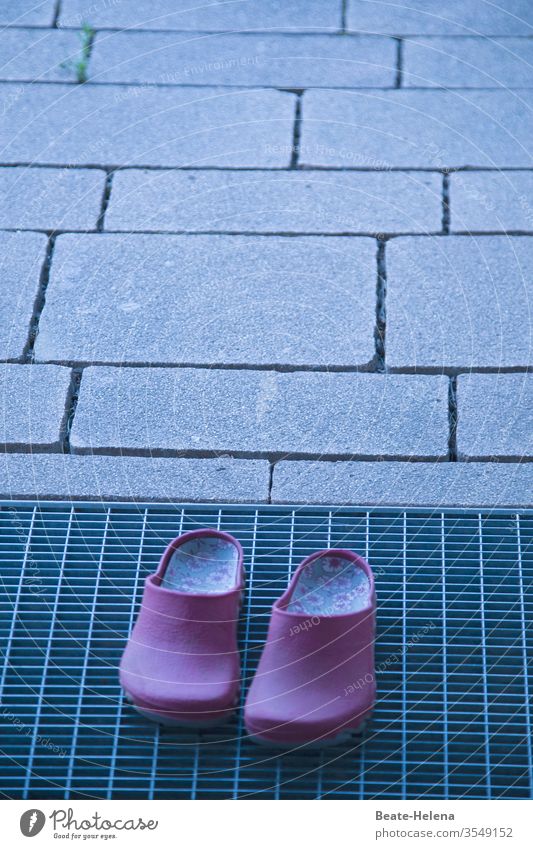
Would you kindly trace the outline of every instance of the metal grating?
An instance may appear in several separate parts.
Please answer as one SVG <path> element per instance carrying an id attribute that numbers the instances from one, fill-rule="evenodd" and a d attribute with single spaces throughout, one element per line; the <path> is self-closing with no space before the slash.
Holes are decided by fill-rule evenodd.
<path id="1" fill-rule="evenodd" d="M 7 798 L 277 798 L 429 798 L 531 798 L 533 790 L 531 687 L 527 664 L 532 654 L 533 574 L 533 513 L 366 509 L 113 504 L 1 502 L 0 506 L 1 616 L 0 732 L 1 786 Z M 379 600 L 377 658 L 379 700 L 371 727 L 361 745 L 315 752 L 280 753 L 254 746 L 243 735 L 240 717 L 223 729 L 202 733 L 160 729 L 142 719 L 123 703 L 117 680 L 116 664 L 136 614 L 144 576 L 155 568 L 164 544 L 179 532 L 205 525 L 226 529 L 242 540 L 249 579 L 241 624 L 241 640 L 245 687 L 256 666 L 273 599 L 281 593 L 299 560 L 315 549 L 335 544 L 353 548 L 368 557 L 376 573 Z"/>

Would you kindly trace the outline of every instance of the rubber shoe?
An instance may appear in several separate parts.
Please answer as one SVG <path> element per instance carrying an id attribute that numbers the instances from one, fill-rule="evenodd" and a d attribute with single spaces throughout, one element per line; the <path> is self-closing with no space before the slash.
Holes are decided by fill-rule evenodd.
<path id="1" fill-rule="evenodd" d="M 120 681 L 127 698 L 139 713 L 162 724 L 202 727 L 215 725 L 231 717 L 235 709 L 240 688 L 240 663 L 237 645 L 237 624 L 244 581 L 241 543 L 228 534 L 214 530 L 203 529 L 187 533 L 173 540 L 166 549 L 156 572 L 147 577 L 139 615 L 123 655 L 120 666 Z"/>
<path id="2" fill-rule="evenodd" d="M 373 573 L 365 560 L 350 550 L 332 549 L 314 553 L 303 561 L 295 573 L 285 593 L 273 605 L 267 640 L 245 704 L 245 723 L 248 733 L 256 742 L 287 747 L 334 744 L 360 733 L 372 710 L 375 699 L 374 647 L 376 600 Z"/>

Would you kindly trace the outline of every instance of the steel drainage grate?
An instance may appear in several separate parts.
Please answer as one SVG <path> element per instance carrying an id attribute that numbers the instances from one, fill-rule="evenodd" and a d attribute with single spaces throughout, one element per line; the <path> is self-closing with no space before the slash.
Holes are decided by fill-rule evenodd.
<path id="1" fill-rule="evenodd" d="M 533 652 L 533 513 L 323 508 L 85 504 L 2 502 L 0 512 L 1 612 L 0 741 L 3 795 L 16 798 L 462 798 L 530 798 L 533 787 L 531 696 L 528 662 Z M 245 546 L 248 584 L 241 626 L 242 657 L 246 682 L 255 669 L 273 601 L 302 557 L 318 548 L 341 543 L 366 555 L 376 571 L 379 601 L 377 658 L 379 701 L 366 739 L 359 746 L 315 752 L 281 754 L 252 745 L 243 735 L 240 718 L 222 730 L 198 733 L 162 730 L 138 717 L 122 700 L 117 681 L 116 665 L 136 612 L 144 575 L 154 570 L 164 544 L 180 531 L 208 525 L 233 532 Z"/>

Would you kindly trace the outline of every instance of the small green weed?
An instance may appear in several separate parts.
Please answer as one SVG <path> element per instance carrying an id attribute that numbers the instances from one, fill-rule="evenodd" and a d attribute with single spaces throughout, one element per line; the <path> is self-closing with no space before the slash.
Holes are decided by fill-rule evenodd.
<path id="1" fill-rule="evenodd" d="M 81 43 L 81 51 L 80 56 L 76 59 L 70 59 L 61 63 L 61 67 L 75 72 L 78 83 L 85 83 L 87 80 L 88 61 L 90 56 L 91 48 L 95 32 L 93 28 L 87 23 L 82 23 L 81 29 L 78 35 Z"/>

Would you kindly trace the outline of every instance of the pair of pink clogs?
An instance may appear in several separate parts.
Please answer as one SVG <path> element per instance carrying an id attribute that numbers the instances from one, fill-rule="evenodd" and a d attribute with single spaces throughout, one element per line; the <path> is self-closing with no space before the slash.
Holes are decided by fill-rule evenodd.
<path id="1" fill-rule="evenodd" d="M 301 563 L 283 595 L 273 605 L 267 640 L 246 700 L 244 717 L 247 731 L 255 741 L 284 746 L 335 743 L 361 731 L 375 700 L 374 648 L 376 603 L 373 574 L 365 560 L 350 550 L 332 549 L 314 553 Z M 208 529 L 187 533 L 169 543 L 156 572 L 147 578 L 140 612 L 120 664 L 120 680 L 126 696 L 137 710 L 151 719 L 165 724 L 199 728 L 213 726 L 229 718 L 236 708 L 240 686 L 240 665 L 237 644 L 237 623 L 244 584 L 242 545 L 229 534 Z"/>

